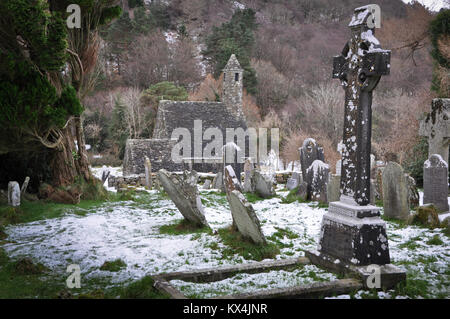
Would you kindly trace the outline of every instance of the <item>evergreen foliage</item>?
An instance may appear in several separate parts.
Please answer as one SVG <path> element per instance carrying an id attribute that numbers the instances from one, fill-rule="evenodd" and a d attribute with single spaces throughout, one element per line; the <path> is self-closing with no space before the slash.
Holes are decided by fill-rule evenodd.
<path id="1" fill-rule="evenodd" d="M 206 50 L 203 51 L 203 55 L 211 61 L 214 69 L 214 76 L 218 78 L 229 59 L 231 54 L 235 54 L 241 66 L 244 70 L 244 86 L 250 94 L 256 93 L 256 83 L 257 85 L 256 73 L 250 64 L 250 60 L 255 42 L 254 33 L 257 27 L 255 13 L 252 9 L 236 10 L 230 21 L 223 24 L 219 27 L 214 27 L 212 33 L 206 38 Z"/>

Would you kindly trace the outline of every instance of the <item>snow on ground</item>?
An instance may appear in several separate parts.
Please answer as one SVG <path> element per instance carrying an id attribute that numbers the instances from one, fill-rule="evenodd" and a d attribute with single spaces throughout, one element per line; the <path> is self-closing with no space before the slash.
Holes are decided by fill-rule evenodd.
<path id="1" fill-rule="evenodd" d="M 163 272 L 182 271 L 251 262 L 238 255 L 223 259 L 221 251 L 225 247 L 218 236 L 205 233 L 180 235 L 159 234 L 159 227 L 174 223 L 183 218 L 170 199 L 154 190 L 141 193 L 136 201 L 106 202 L 97 208 L 86 210 L 82 216 L 69 209 L 63 217 L 10 226 L 6 228 L 9 241 L 1 246 L 12 257 L 30 256 L 56 272 L 64 273 L 69 264 L 80 264 L 83 278 L 109 278 L 110 284 L 124 284 L 150 274 Z M 430 230 L 414 226 L 404 226 L 391 222 L 386 222 L 392 263 L 408 271 L 408 275 L 418 280 L 427 280 L 431 296 L 446 294 L 448 296 L 450 242 L 440 229 Z M 326 209 L 316 207 L 315 203 L 299 203 L 283 204 L 280 199 L 288 193 L 277 189 L 277 197 L 253 203 L 254 208 L 261 222 L 263 232 L 268 239 L 279 229 L 291 230 L 299 236 L 295 239 L 281 238 L 281 242 L 288 244 L 276 259 L 304 256 L 304 250 L 316 249 L 319 236 L 322 217 Z M 250 291 L 257 288 L 269 288 L 284 287 L 312 281 L 334 279 L 334 275 L 318 269 L 314 265 L 291 271 L 274 271 L 262 274 L 240 275 L 216 283 L 198 284 L 175 281 L 171 282 L 189 295 L 207 297 L 216 294 L 227 294 Z M 214 230 L 228 226 L 232 221 L 226 197 L 211 190 L 200 190 L 207 220 Z M 99 269 L 103 262 L 121 258 L 127 264 L 127 268 L 113 274 Z M 427 244 L 436 235 L 443 244 Z M 379 298 L 390 298 L 389 293 L 379 294 Z M 102 174 L 100 169 L 92 169 L 95 175 Z"/>

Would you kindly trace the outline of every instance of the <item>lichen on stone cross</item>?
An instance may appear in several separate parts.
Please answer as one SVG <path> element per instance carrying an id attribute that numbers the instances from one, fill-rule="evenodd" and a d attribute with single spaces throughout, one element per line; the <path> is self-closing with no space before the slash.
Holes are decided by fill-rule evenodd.
<path id="1" fill-rule="evenodd" d="M 382 75 L 388 75 L 390 68 L 390 51 L 381 49 L 379 41 L 374 36 L 375 29 L 369 27 L 367 22 L 371 17 L 370 6 L 355 8 L 352 20 L 349 26 L 351 30 L 351 37 L 339 56 L 335 56 L 333 62 L 333 78 L 339 78 L 345 91 L 345 104 L 342 161 L 341 180 L 341 199 L 359 205 L 368 205 L 370 201 L 370 163 L 371 141 L 371 114 L 372 94 Z"/>

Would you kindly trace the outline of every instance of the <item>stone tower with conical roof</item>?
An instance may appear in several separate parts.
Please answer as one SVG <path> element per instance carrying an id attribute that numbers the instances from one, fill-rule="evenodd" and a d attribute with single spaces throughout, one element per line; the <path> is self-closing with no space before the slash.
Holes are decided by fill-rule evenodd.
<path id="1" fill-rule="evenodd" d="M 232 54 L 228 62 L 223 70 L 224 75 L 223 78 L 223 82 L 222 101 L 227 109 L 233 114 L 239 117 L 243 117 L 242 105 L 243 87 L 243 70 L 240 65 L 235 55 Z"/>

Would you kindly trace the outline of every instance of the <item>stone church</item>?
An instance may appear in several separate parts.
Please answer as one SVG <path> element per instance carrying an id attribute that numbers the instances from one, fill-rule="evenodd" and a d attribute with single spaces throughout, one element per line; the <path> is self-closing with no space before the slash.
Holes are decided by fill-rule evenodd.
<path id="1" fill-rule="evenodd" d="M 150 159 L 153 172 L 163 168 L 169 171 L 180 171 L 189 166 L 200 172 L 216 172 L 222 159 L 217 156 L 213 158 L 200 158 L 194 154 L 194 135 L 199 133 L 198 125 L 196 126 L 198 131 L 194 133 L 194 123 L 201 121 L 201 137 L 208 128 L 218 128 L 222 133 L 224 146 L 226 142 L 226 129 L 232 129 L 241 128 L 247 131 L 247 125 L 242 108 L 243 86 L 243 70 L 233 53 L 223 71 L 224 75 L 221 102 L 199 101 L 172 101 L 164 100 L 160 101 L 157 113 L 155 127 L 153 132 L 152 139 L 127 139 L 123 167 L 123 175 L 144 174 L 144 159 L 146 155 Z M 181 138 L 172 139 L 172 132 L 178 128 L 183 128 L 189 131 L 191 138 L 191 154 L 183 154 L 181 163 L 174 162 L 171 155 L 173 147 L 178 143 Z M 202 150 L 212 140 L 202 140 Z"/>

